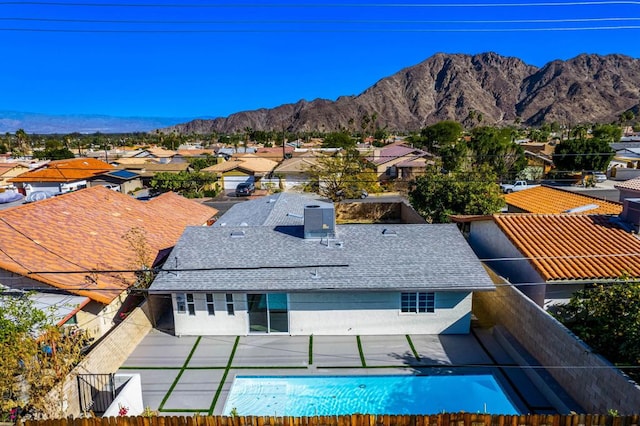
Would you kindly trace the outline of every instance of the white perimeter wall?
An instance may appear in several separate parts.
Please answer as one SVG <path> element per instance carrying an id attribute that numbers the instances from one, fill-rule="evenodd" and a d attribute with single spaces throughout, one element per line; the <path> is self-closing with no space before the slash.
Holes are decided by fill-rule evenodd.
<path id="1" fill-rule="evenodd" d="M 468 239 L 469 244 L 480 259 L 497 259 L 492 261 L 486 260 L 487 265 L 514 284 L 523 284 L 519 289 L 540 306 L 544 306 L 546 285 L 540 275 L 523 255 L 511 242 L 500 229 L 493 220 L 471 222 L 471 227 Z"/>
<path id="2" fill-rule="evenodd" d="M 437 292 L 435 298 L 436 308 L 434 313 L 400 313 L 400 292 L 322 293 L 292 293 L 288 295 L 289 317 L 289 330 L 291 335 L 362 335 L 373 334 L 377 335 L 392 334 L 464 334 L 469 332 L 471 307 L 471 292 Z M 228 315 L 226 307 L 225 294 L 214 294 L 215 315 L 208 315 L 204 293 L 194 293 L 196 316 L 185 313 L 177 313 L 175 295 L 172 296 L 176 335 L 248 335 L 249 324 L 245 294 L 234 294 L 235 316 Z"/>

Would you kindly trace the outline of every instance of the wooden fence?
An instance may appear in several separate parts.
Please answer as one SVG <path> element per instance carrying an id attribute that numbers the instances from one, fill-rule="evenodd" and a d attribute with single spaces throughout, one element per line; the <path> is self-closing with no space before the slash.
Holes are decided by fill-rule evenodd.
<path id="1" fill-rule="evenodd" d="M 250 417 L 198 416 L 120 417 L 98 418 L 64 419 L 33 421 L 26 421 L 24 426 L 341 426 L 639 426 L 640 415 L 619 416 L 609 415 L 586 415 L 582 414 L 564 415 L 513 415 L 515 416 L 464 413 L 443 414 L 424 416 L 410 415 L 365 415 L 294 417 Z"/>

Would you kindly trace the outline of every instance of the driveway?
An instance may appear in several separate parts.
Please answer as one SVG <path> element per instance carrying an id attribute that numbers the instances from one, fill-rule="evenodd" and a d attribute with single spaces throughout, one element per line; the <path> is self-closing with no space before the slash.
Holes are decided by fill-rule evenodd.
<path id="1" fill-rule="evenodd" d="M 136 373 L 141 375 L 144 405 L 164 415 L 221 414 L 235 376 L 240 375 L 288 376 L 295 375 L 358 375 L 425 374 L 445 368 L 448 372 L 477 370 L 485 373 L 490 370 L 523 412 L 553 413 L 558 411 L 536 387 L 501 346 L 488 330 L 480 329 L 467 335 L 355 336 L 299 336 L 275 335 L 175 337 L 157 330 L 150 332 L 118 371 L 127 374 Z"/>

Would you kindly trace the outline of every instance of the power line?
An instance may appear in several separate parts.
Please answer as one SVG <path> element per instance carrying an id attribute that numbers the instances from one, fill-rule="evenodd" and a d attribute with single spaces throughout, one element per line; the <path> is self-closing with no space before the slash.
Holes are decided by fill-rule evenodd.
<path id="1" fill-rule="evenodd" d="M 512 20 L 508 19 L 500 20 L 116 20 L 94 19 L 79 19 L 12 17 L 0 17 L 0 21 L 48 22 L 63 23 L 86 23 L 131 24 L 165 24 L 194 25 L 217 24 L 335 24 L 453 24 L 522 23 L 563 23 L 596 22 L 639 21 L 640 17 L 579 18 L 553 19 L 518 19 Z"/>
<path id="2" fill-rule="evenodd" d="M 57 2 L 35 1 L 1 1 L 0 5 L 39 6 L 68 7 L 117 8 L 148 8 L 171 9 L 175 8 L 184 9 L 245 9 L 249 8 L 262 9 L 302 9 L 335 8 L 343 9 L 348 8 L 362 9 L 369 8 L 402 9 L 433 8 L 508 8 L 531 7 L 535 8 L 552 7 L 595 6 L 626 5 L 640 6 L 640 1 L 622 0 L 602 0 L 604 1 L 530 2 L 498 3 L 299 3 L 295 4 L 283 3 L 203 3 L 199 4 L 187 3 L 109 3 Z"/>
<path id="3" fill-rule="evenodd" d="M 534 28 L 494 28 L 476 29 L 464 28 L 442 29 L 308 29 L 233 29 L 210 29 L 196 30 L 192 29 L 176 30 L 127 30 L 67 29 L 21 28 L 0 28 L 0 32 L 60 33 L 120 34 L 173 34 L 238 33 L 351 33 L 504 33 L 521 32 L 525 33 L 532 32 L 568 32 L 591 31 L 634 30 L 640 29 L 640 25 L 620 25 L 618 26 L 578 27 L 556 27 Z"/>

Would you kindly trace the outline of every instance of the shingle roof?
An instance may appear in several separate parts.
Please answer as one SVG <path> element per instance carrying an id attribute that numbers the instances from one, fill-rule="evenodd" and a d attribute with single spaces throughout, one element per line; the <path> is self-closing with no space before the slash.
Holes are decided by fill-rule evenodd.
<path id="1" fill-rule="evenodd" d="M 635 177 L 637 178 L 630 179 L 616 184 L 613 186 L 617 189 L 625 189 L 629 190 L 640 191 L 640 177 Z"/>
<path id="2" fill-rule="evenodd" d="M 494 219 L 498 226 L 524 256 L 530 259 L 531 263 L 546 281 L 567 280 L 584 280 L 615 279 L 624 274 L 640 278 L 640 240 L 614 225 L 609 216 L 597 215 L 552 215 L 508 214 L 496 215 Z"/>
<path id="3" fill-rule="evenodd" d="M 335 240 L 303 239 L 296 235 L 301 232 L 300 226 L 276 226 L 187 228 L 165 264 L 173 269 L 160 273 L 151 286 L 151 291 L 159 292 L 182 291 L 365 291 L 373 290 L 384 291 L 414 290 L 453 291 L 493 290 L 494 286 L 481 264 L 454 224 L 430 224 L 426 225 L 337 225 Z M 243 237 L 232 236 L 241 232 L 245 233 Z"/>
<path id="4" fill-rule="evenodd" d="M 74 159 L 70 159 L 51 161 L 45 167 L 35 170 L 26 172 L 10 180 L 12 182 L 68 182 L 85 179 L 89 178 L 93 176 L 114 169 L 112 166 L 100 160 L 89 158 L 78 158 Z"/>
<path id="5" fill-rule="evenodd" d="M 108 303 L 128 286 L 123 280 L 133 281 L 132 273 L 92 273 L 91 270 L 128 270 L 136 268 L 134 252 L 123 237 L 131 228 L 138 227 L 144 230 L 151 257 L 155 258 L 159 251 L 173 247 L 187 225 L 202 225 L 218 211 L 172 193 L 164 194 L 150 202 L 139 201 L 129 196 L 97 186 L 14 208 L 0 212 L 0 268 L 103 303 Z M 69 271 L 87 271 L 80 273 L 63 273 Z M 38 274 L 32 272 L 52 272 Z"/>
<path id="6" fill-rule="evenodd" d="M 234 159 L 224 162 L 202 169 L 202 171 L 213 173 L 223 173 L 234 169 L 239 168 L 256 173 L 266 173 L 271 171 L 279 164 L 276 162 L 265 158 L 249 157 L 243 157 Z"/>
<path id="7" fill-rule="evenodd" d="M 588 196 L 565 190 L 544 186 L 540 186 L 504 195 L 506 203 L 528 213 L 545 214 L 568 213 L 567 210 L 589 205 L 597 205 L 597 208 L 587 210 L 582 214 L 620 214 L 623 206 L 619 203 L 607 201 L 597 198 Z"/>
<path id="8" fill-rule="evenodd" d="M 381 149 L 378 156 L 373 156 L 367 157 L 367 161 L 368 160 L 377 165 L 380 165 L 404 156 L 413 155 L 420 156 L 429 155 L 429 153 L 416 148 L 409 147 L 405 145 L 399 144 L 397 145 L 392 145 L 388 147 Z"/>
<path id="9" fill-rule="evenodd" d="M 272 226 L 299 225 L 303 224 L 304 207 L 309 204 L 316 204 L 327 201 L 314 194 L 301 194 L 283 192 L 255 199 L 236 204 L 218 219 L 214 226 Z"/>

